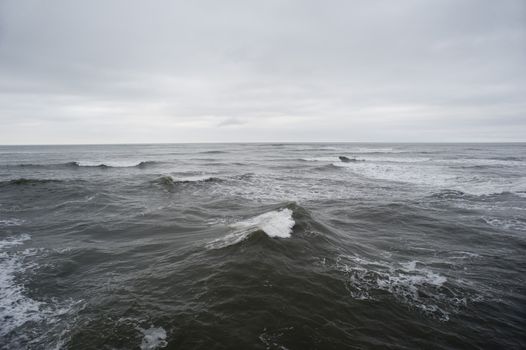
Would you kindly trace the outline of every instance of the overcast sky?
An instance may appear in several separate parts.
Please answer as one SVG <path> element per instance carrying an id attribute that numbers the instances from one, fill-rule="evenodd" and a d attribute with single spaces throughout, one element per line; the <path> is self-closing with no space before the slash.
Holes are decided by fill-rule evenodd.
<path id="1" fill-rule="evenodd" d="M 364 141 L 409 142 L 432 141 L 526 141 L 526 0 L 366 0 L 362 1 L 336 0 L 142 1 L 0 0 L 0 144 L 285 141 Z"/>

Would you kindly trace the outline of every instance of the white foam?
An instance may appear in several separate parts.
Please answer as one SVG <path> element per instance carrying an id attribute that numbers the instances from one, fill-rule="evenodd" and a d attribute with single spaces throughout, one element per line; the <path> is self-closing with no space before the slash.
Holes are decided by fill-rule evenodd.
<path id="1" fill-rule="evenodd" d="M 25 221 L 20 219 L 12 218 L 10 219 L 0 219 L 0 227 L 5 226 L 3 227 L 21 226 Z"/>
<path id="2" fill-rule="evenodd" d="M 374 299 L 373 291 L 378 290 L 386 291 L 400 301 L 417 308 L 429 314 L 444 320 L 448 319 L 448 313 L 444 308 L 448 306 L 456 307 L 459 301 L 442 292 L 441 287 L 447 282 L 447 278 L 427 268 L 424 263 L 417 261 L 412 261 L 401 263 L 379 261 L 357 256 L 341 255 L 337 257 L 335 268 L 340 271 L 345 272 L 349 277 L 348 290 L 355 299 Z M 430 298 L 421 298 L 421 292 L 431 296 Z"/>
<path id="3" fill-rule="evenodd" d="M 445 173 L 435 166 L 417 166 L 410 164 L 384 164 L 368 162 L 348 163 L 339 162 L 332 165 L 342 167 L 356 174 L 374 179 L 423 185 L 446 186 L 454 181 L 456 175 Z"/>
<path id="4" fill-rule="evenodd" d="M 448 164 L 452 164 L 462 166 L 518 166 L 525 165 L 525 161 L 515 160 L 489 159 L 476 158 L 466 158 L 462 159 L 437 159 L 433 162 Z"/>
<path id="5" fill-rule="evenodd" d="M 522 177 L 518 179 L 509 179 L 501 177 L 482 176 L 476 175 L 470 172 L 461 172 L 455 171 L 446 166 L 432 163 L 427 163 L 419 164 L 415 162 L 411 163 L 381 162 L 356 162 L 350 163 L 336 162 L 332 165 L 343 168 L 357 175 L 372 179 L 395 182 L 413 184 L 423 186 L 434 191 L 446 189 L 455 190 L 474 195 L 488 195 L 506 192 L 517 193 L 521 193 L 526 187 L 526 177 Z"/>
<path id="6" fill-rule="evenodd" d="M 506 218 L 486 217 L 481 218 L 489 225 L 499 228 L 503 228 L 507 230 L 526 231 L 526 221 L 523 221 L 516 218 Z"/>
<path id="7" fill-rule="evenodd" d="M 269 237 L 278 238 L 290 238 L 295 221 L 292 217 L 293 211 L 285 207 L 285 209 L 268 212 L 252 218 L 232 224 L 231 227 L 235 231 L 223 237 L 215 240 L 207 244 L 207 247 L 214 249 L 225 247 L 235 244 L 245 239 L 249 235 L 254 232 L 260 230 L 266 233 Z"/>
<path id="8" fill-rule="evenodd" d="M 27 292 L 25 286 L 19 281 L 19 277 L 24 275 L 38 267 L 38 266 L 31 258 L 36 256 L 42 252 L 43 248 L 30 248 L 14 251 L 9 251 L 16 246 L 22 245 L 32 238 L 26 234 L 16 236 L 8 237 L 0 241 L 0 319 L 2 323 L 0 330 L 0 337 L 4 337 L 17 330 L 20 327 L 29 322 L 34 323 L 45 323 L 45 333 L 58 321 L 57 317 L 64 314 L 68 313 L 76 303 L 70 302 L 60 305 L 54 303 L 50 304 L 46 302 L 33 299 L 27 296 Z M 22 333 L 23 341 L 31 341 L 30 337 L 38 337 L 38 333 L 34 332 L 31 335 Z M 14 344 L 18 344 L 17 337 L 13 338 Z"/>
<path id="9" fill-rule="evenodd" d="M 152 350 L 165 347 L 167 346 L 166 335 L 167 337 L 166 331 L 161 327 L 154 327 L 152 326 L 148 329 L 144 329 L 140 328 L 140 330 L 143 334 L 143 338 L 140 347 L 141 350 Z"/>
<path id="10" fill-rule="evenodd" d="M 6 237 L 2 240 L 0 240 L 0 249 L 9 248 L 9 247 L 23 244 L 26 241 L 31 239 L 30 235 L 26 234 L 20 234 L 22 235 Z"/>
<path id="11" fill-rule="evenodd" d="M 32 266 L 24 264 L 24 257 L 34 255 L 37 251 L 29 249 L 18 253 L 10 254 L 6 252 L 0 252 L 0 320 L 2 320 L 2 327 L 0 327 L 0 336 L 5 336 L 18 327 L 29 321 L 40 321 L 42 317 L 41 311 L 42 303 L 32 299 L 24 295 L 24 287 L 18 284 L 15 278 L 17 274 L 22 273 Z M 0 249 L 9 248 L 13 246 L 22 244 L 31 238 L 28 234 L 14 237 L 9 237 L 0 241 Z"/>

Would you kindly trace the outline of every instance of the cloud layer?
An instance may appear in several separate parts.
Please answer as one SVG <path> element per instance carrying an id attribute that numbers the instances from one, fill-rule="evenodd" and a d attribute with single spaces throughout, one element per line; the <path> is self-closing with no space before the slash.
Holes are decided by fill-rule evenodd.
<path id="1" fill-rule="evenodd" d="M 349 1 L 272 0 L 268 1 L 78 1 L 31 1 L 3 0 L 0 7 L 0 144 L 164 142 L 286 141 L 526 141 L 526 2 L 519 0 Z"/>

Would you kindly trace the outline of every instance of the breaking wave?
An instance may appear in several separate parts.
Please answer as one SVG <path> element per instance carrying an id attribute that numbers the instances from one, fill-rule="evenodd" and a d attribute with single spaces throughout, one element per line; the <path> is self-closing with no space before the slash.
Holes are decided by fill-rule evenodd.
<path id="1" fill-rule="evenodd" d="M 207 248 L 213 249 L 217 249 L 237 244 L 245 239 L 255 232 L 260 231 L 264 232 L 268 236 L 274 238 L 290 238 L 295 222 L 293 218 L 293 210 L 287 208 L 271 211 L 246 220 L 231 224 L 230 227 L 233 231 L 225 236 L 207 243 Z"/>

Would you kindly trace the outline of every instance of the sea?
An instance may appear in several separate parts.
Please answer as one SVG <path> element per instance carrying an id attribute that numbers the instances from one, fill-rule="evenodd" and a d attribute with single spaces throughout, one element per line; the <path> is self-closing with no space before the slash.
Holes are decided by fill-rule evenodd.
<path id="1" fill-rule="evenodd" d="M 249 143 L 245 144 L 179 144 L 0 146 L 0 349 L 281 349 L 526 349 L 526 143 L 512 144 Z"/>

